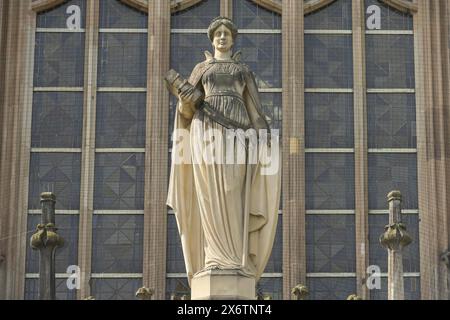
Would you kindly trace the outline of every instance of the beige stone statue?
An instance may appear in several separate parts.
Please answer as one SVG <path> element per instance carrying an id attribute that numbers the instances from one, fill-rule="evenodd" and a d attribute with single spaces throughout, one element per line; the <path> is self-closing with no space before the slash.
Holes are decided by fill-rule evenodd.
<path id="1" fill-rule="evenodd" d="M 278 139 L 263 139 L 259 130 L 271 133 L 267 119 L 263 112 L 254 75 L 247 66 L 239 61 L 240 53 L 232 54 L 232 48 L 238 33 L 236 26 L 227 18 L 219 17 L 214 19 L 208 29 L 208 35 L 214 48 L 214 55 L 205 52 L 206 60 L 196 65 L 187 83 L 176 79 L 179 100 L 175 121 L 175 130 L 185 133 L 174 133 L 173 153 L 167 204 L 174 210 L 181 238 L 187 274 L 190 282 L 195 275 L 209 270 L 236 271 L 257 281 L 263 272 L 270 256 L 275 235 L 279 208 L 281 167 L 269 173 L 263 173 L 264 165 L 258 156 L 263 152 L 271 155 L 271 160 L 281 162 L 274 146 Z M 205 155 L 210 154 L 220 160 L 226 154 L 236 154 L 244 149 L 243 162 L 206 161 Z M 234 137 L 229 133 L 242 132 L 257 132 L 256 139 Z M 174 156 L 182 156 L 184 161 L 176 161 Z M 201 95 L 202 101 L 197 103 Z M 210 153 L 212 145 L 214 150 Z"/>

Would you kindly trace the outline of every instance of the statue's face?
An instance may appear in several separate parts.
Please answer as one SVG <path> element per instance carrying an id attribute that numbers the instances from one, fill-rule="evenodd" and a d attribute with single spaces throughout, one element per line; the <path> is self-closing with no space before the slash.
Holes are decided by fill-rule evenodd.
<path id="1" fill-rule="evenodd" d="M 214 33 L 213 44 L 215 50 L 218 50 L 222 52 L 228 52 L 233 47 L 234 43 L 232 32 L 224 25 L 222 25 L 216 29 Z"/>

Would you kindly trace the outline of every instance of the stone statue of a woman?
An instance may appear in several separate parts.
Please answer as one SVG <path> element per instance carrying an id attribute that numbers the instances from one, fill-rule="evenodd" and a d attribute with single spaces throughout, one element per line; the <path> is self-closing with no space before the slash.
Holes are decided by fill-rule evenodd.
<path id="1" fill-rule="evenodd" d="M 190 283 L 203 273 L 213 271 L 239 275 L 257 281 L 263 272 L 270 256 L 276 231 L 280 194 L 280 168 L 268 174 L 263 173 L 263 165 L 258 159 L 252 162 L 250 153 L 257 149 L 257 154 L 273 149 L 269 139 L 262 139 L 259 132 L 270 132 L 267 119 L 263 112 L 254 76 L 247 66 L 239 61 L 239 53 L 233 55 L 231 51 L 238 33 L 236 26 L 229 18 L 219 17 L 214 19 L 208 29 L 208 35 L 214 48 L 214 56 L 205 51 L 206 59 L 195 67 L 186 85 L 182 86 L 178 92 L 179 101 L 176 112 L 174 142 L 172 151 L 174 157 L 183 154 L 184 159 L 181 163 L 173 157 L 168 194 L 168 204 L 175 212 L 183 249 L 187 273 Z M 244 162 L 206 161 L 201 157 L 211 151 L 211 145 L 215 145 L 212 155 L 218 158 L 222 155 L 244 150 Z M 237 144 L 229 144 L 230 133 L 234 130 L 241 132 L 256 131 L 257 148 L 252 148 L 248 138 L 241 139 L 231 136 Z M 194 97 L 200 92 L 204 95 L 201 104 L 194 103 Z M 278 157 L 280 153 L 275 153 L 271 157 Z M 180 151 L 181 144 L 184 149 Z"/>

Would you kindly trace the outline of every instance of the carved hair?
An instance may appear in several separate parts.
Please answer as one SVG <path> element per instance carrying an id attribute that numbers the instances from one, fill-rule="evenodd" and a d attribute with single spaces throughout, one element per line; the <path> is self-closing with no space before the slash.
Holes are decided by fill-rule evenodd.
<path id="1" fill-rule="evenodd" d="M 227 18 L 228 17 L 219 16 L 212 20 L 207 32 L 208 34 L 209 39 L 210 39 L 212 43 L 214 38 L 214 33 L 222 24 L 230 30 L 232 34 L 233 40 L 235 40 L 238 34 L 238 29 L 231 19 Z"/>

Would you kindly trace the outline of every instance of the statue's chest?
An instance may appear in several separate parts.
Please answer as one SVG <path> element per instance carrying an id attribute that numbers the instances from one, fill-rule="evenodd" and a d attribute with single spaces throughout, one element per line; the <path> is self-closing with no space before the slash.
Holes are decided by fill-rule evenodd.
<path id="1" fill-rule="evenodd" d="M 202 79 L 203 85 L 206 87 L 213 87 L 215 90 L 222 91 L 232 90 L 244 87 L 244 76 L 243 72 L 236 64 L 230 63 L 215 63 L 210 69 L 205 72 Z"/>

